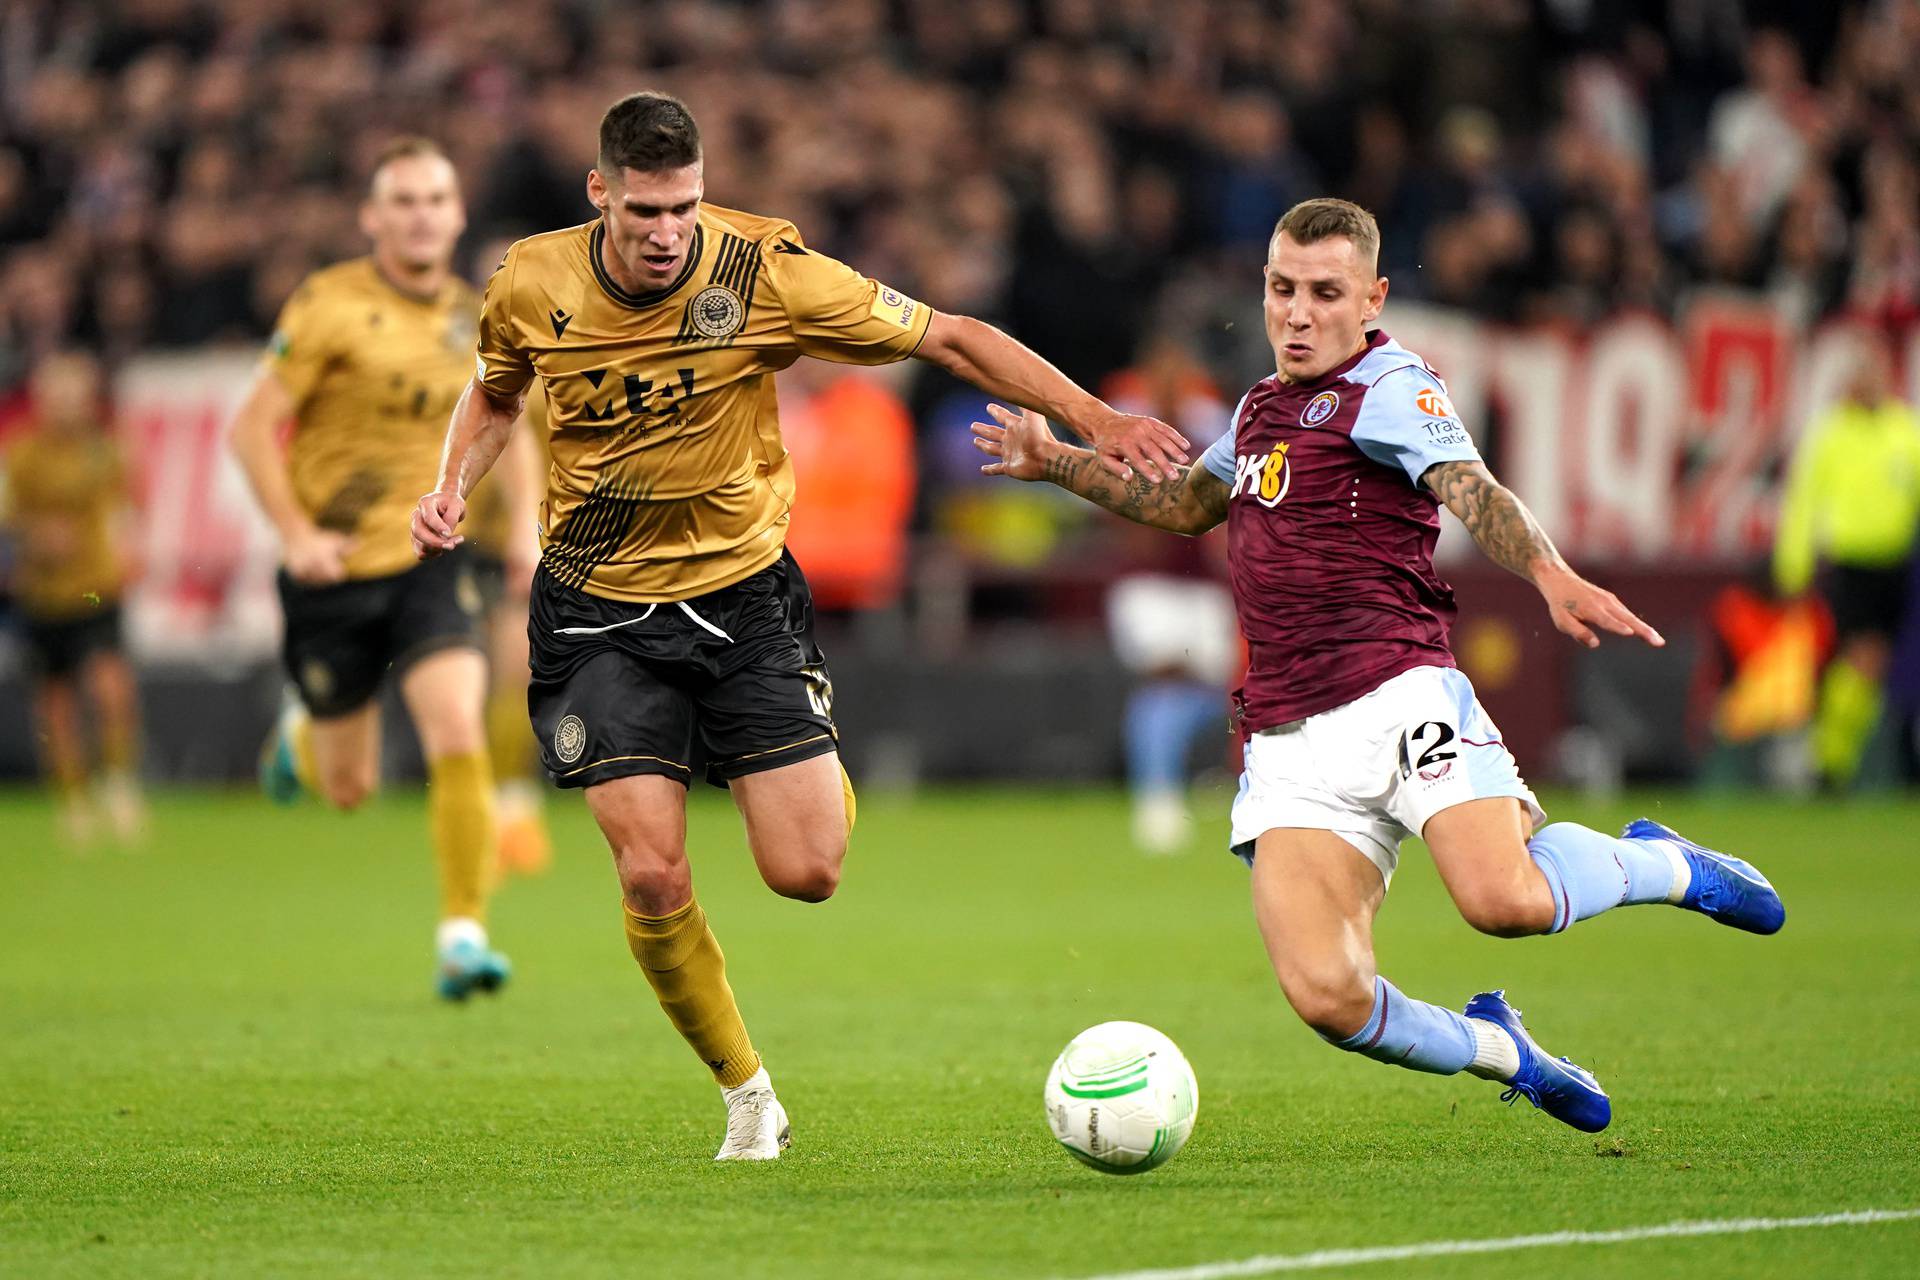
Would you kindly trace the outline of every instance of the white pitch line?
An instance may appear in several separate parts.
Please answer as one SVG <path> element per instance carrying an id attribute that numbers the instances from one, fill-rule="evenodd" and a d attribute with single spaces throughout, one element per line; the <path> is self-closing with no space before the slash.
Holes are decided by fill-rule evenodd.
<path id="1" fill-rule="evenodd" d="M 1862 1225 L 1920 1219 L 1920 1207 L 1842 1212 L 1790 1218 L 1748 1218 L 1688 1221 L 1608 1231 L 1570 1231 L 1510 1237 L 1426 1242 L 1392 1246 L 1323 1250 L 1291 1255 L 1265 1255 L 1234 1261 L 1114 1273 L 1087 1278 L 1091 1280 L 1215 1280 L 1445 1256 L 1490 1253 L 1586 1244 L 1601 1245 L 1667 1238 L 1738 1234 L 1818 1227 Z"/>

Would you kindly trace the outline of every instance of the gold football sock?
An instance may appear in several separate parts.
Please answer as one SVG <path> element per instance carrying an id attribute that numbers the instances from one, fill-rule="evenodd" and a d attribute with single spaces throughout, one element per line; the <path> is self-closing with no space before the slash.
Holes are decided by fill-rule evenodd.
<path id="1" fill-rule="evenodd" d="M 67 807 L 71 808 L 84 803 L 88 788 L 88 771 L 84 759 L 76 752 L 48 750 L 48 775 L 56 793 Z"/>
<path id="2" fill-rule="evenodd" d="M 283 731 L 286 737 L 295 777 L 303 788 L 312 794 L 318 790 L 311 715 L 301 709 L 291 716 Z"/>
<path id="3" fill-rule="evenodd" d="M 444 755 L 427 762 L 430 820 L 441 881 L 443 918 L 483 920 L 496 853 L 495 805 L 489 761 L 482 751 Z"/>
<path id="4" fill-rule="evenodd" d="M 1813 736 L 1816 762 L 1822 774 L 1831 782 L 1843 786 L 1851 784 L 1860 770 L 1863 755 L 1874 733 L 1880 714 L 1880 690 L 1878 684 L 1845 660 L 1836 660 L 1829 665 L 1823 679 Z"/>
<path id="5" fill-rule="evenodd" d="M 100 764 L 104 773 L 130 775 L 136 771 L 138 750 L 137 733 L 133 725 L 118 722 L 111 718 L 103 718 L 100 736 Z"/>
<path id="6" fill-rule="evenodd" d="M 855 826 L 857 812 L 857 799 L 853 784 L 843 764 L 840 769 L 842 775 L 844 804 L 849 838 Z"/>
<path id="7" fill-rule="evenodd" d="M 529 721 L 525 690 L 507 688 L 494 690 L 489 696 L 485 712 L 488 752 L 495 778 L 502 781 L 532 777 L 535 742 Z"/>
<path id="8" fill-rule="evenodd" d="M 726 978 L 724 956 L 697 900 L 690 900 L 684 907 L 663 917 L 642 916 L 625 906 L 625 929 L 630 949 L 672 1024 L 709 1068 L 722 1088 L 733 1088 L 745 1082 L 759 1070 L 762 1062 L 754 1050 Z"/>

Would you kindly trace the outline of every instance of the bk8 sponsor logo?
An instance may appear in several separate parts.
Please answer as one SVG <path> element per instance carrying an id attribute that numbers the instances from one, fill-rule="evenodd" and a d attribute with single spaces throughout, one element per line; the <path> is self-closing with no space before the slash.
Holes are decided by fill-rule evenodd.
<path id="1" fill-rule="evenodd" d="M 1235 474 L 1229 497 L 1238 497 L 1243 493 L 1256 498 L 1267 507 L 1276 507 L 1285 497 L 1290 485 L 1290 471 L 1287 456 L 1290 444 L 1282 441 L 1266 454 L 1244 454 L 1236 457 Z"/>

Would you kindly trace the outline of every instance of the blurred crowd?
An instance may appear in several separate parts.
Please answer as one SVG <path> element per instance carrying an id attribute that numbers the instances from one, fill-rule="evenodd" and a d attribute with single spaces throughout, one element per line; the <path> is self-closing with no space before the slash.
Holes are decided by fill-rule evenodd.
<path id="1" fill-rule="evenodd" d="M 355 217 L 373 156 L 398 133 L 437 138 L 461 172 L 471 221 L 458 266 L 479 281 L 512 238 L 589 219 L 583 187 L 602 110 L 643 86 L 684 97 L 704 130 L 711 201 L 793 219 L 811 244 L 939 308 L 998 321 L 1118 406 L 1173 421 L 1199 446 L 1219 435 L 1240 389 L 1273 369 L 1254 309 L 1264 247 L 1278 213 L 1311 194 L 1344 194 L 1379 215 L 1395 300 L 1427 300 L 1504 325 L 1581 329 L 1627 308 L 1669 316 L 1700 287 L 1764 296 L 1797 324 L 1843 313 L 1897 331 L 1920 320 L 1920 3 L 1882 0 L 936 0 L 0 0 L 0 434 L 24 415 L 33 374 L 64 350 L 85 348 L 110 372 L 138 352 L 260 342 L 307 271 L 366 251 Z M 980 483 L 964 423 L 982 412 L 978 394 L 918 364 L 900 381 L 813 367 L 781 379 L 788 441 L 813 493 L 792 527 L 826 611 L 864 615 L 898 602 L 912 571 L 919 619 L 1097 615 L 1087 564 L 1164 583 L 1216 576 L 1221 549 L 1127 530 L 1044 488 Z M 1218 685 L 1218 671 L 1171 670 L 1120 608 L 1111 619 L 1117 646 L 1177 720 L 1192 683 Z M 1134 762 L 1143 792 L 1179 762 Z"/>
<path id="2" fill-rule="evenodd" d="M 1175 335 L 1230 387 L 1269 372 L 1256 326 L 1234 325 L 1277 211 L 1309 193 L 1350 195 L 1380 214 L 1396 296 L 1432 299 L 1518 323 L 1591 320 L 1621 306 L 1669 307 L 1679 287 L 1702 281 L 1766 290 L 1809 317 L 1842 307 L 1905 318 L 1920 310 L 1920 6 L 1910 4 L 1471 0 L 662 0 L 518 0 L 6 0 L 0 22 L 0 389 L 17 385 L 36 353 L 79 339 L 115 360 L 140 349 L 264 337 L 279 305 L 305 270 L 362 250 L 353 213 L 370 154 L 398 130 L 443 139 L 466 178 L 474 218 L 466 267 L 481 275 L 501 239 L 587 219 L 582 180 L 605 103 L 642 85 L 680 93 L 694 108 L 708 140 L 710 199 L 792 217 L 813 242 L 931 303 L 1000 320 L 1090 385 L 1131 364 L 1152 335 Z"/>

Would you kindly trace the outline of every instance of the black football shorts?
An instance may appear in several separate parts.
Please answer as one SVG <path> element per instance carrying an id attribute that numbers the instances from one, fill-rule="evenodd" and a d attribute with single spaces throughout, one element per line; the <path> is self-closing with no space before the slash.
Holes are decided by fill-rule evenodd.
<path id="1" fill-rule="evenodd" d="M 117 604 L 110 604 L 92 612 L 73 617 L 42 619 L 29 614 L 25 621 L 25 638 L 33 669 L 41 678 L 62 680 L 74 677 L 94 654 L 119 652 L 122 647 L 121 611 Z"/>
<path id="2" fill-rule="evenodd" d="M 1827 570 L 1823 592 L 1833 616 L 1837 636 L 1844 640 L 1860 634 L 1878 635 L 1890 638 L 1899 633 L 1907 607 L 1908 569 L 1905 565 L 1888 568 L 1875 568 L 1835 565 Z"/>
<path id="3" fill-rule="evenodd" d="M 480 648 L 481 593 L 465 551 L 454 550 L 395 575 L 316 586 L 299 584 L 282 569 L 277 580 L 286 621 L 283 656 L 286 669 L 308 711 L 318 719 L 346 715 L 371 701 L 390 670 L 396 678 L 422 657 L 449 647 Z"/>
<path id="4" fill-rule="evenodd" d="M 560 787 L 585 787 L 627 776 L 658 773 L 688 785 L 698 771 L 715 785 L 838 750 L 837 731 L 831 716 L 832 691 L 824 656 L 815 640 L 811 593 L 797 563 L 785 552 L 773 565 L 733 585 L 681 602 L 634 604 L 593 596 L 562 584 L 543 569 L 536 574 L 531 597 L 529 710 L 547 773 Z"/>

